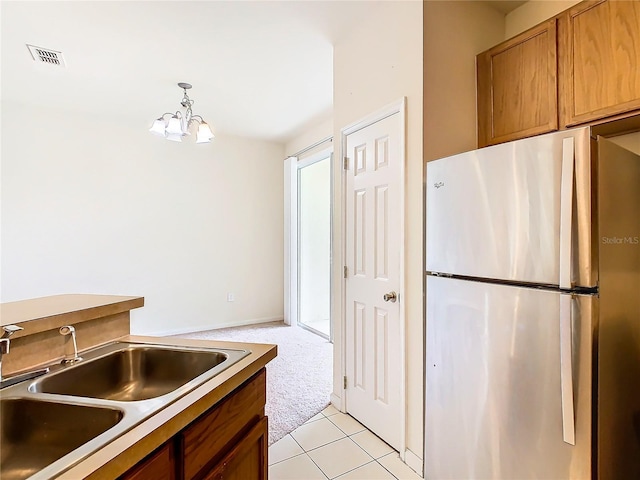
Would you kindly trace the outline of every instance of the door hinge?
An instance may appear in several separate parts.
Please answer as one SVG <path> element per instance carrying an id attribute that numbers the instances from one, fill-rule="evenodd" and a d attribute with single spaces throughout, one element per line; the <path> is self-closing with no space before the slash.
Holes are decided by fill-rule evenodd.
<path id="1" fill-rule="evenodd" d="M 343 268 L 343 278 L 345 278 L 345 280 L 348 276 L 348 268 L 349 267 L 345 266 Z"/>
<path id="2" fill-rule="evenodd" d="M 343 389 L 347 390 L 347 376 L 344 376 L 343 379 Z"/>
<path id="3" fill-rule="evenodd" d="M 349 158 L 345 156 L 343 160 L 343 168 L 344 170 L 348 170 L 349 166 Z"/>

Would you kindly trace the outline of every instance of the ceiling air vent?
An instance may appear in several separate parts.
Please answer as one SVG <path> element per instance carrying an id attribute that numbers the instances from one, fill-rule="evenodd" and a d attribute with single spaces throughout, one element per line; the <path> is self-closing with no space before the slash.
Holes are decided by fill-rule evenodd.
<path id="1" fill-rule="evenodd" d="M 63 57 L 62 52 L 26 44 L 34 60 L 35 61 L 63 67 L 65 66 L 64 58 Z"/>

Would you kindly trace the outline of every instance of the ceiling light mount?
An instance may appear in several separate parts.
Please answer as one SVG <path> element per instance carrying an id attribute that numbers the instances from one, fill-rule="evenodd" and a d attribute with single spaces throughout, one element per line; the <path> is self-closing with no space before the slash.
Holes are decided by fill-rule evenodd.
<path id="1" fill-rule="evenodd" d="M 184 94 L 180 104 L 185 110 L 184 114 L 178 110 L 175 114 L 169 113 L 165 113 L 155 120 L 149 131 L 154 134 L 173 141 L 181 142 L 183 137 L 190 135 L 190 127 L 196 122 L 198 123 L 196 143 L 209 143 L 215 137 L 209 126 L 200 115 L 194 115 L 192 111 L 192 107 L 195 101 L 190 99 L 186 91 L 192 88 L 192 84 L 181 82 L 176 85 L 183 89 Z M 164 120 L 167 115 L 171 116 Z"/>

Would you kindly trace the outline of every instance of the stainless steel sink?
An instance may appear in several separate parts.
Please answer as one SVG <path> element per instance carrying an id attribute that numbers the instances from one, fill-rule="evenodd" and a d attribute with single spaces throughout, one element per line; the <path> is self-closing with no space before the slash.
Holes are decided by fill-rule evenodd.
<path id="1" fill-rule="evenodd" d="M 157 397 L 173 391 L 204 373 L 222 364 L 229 359 L 229 354 L 219 351 L 205 351 L 183 350 L 164 347 L 137 345 L 130 345 L 122 349 L 110 353 L 100 358 L 80 363 L 74 367 L 46 377 L 35 383 L 33 390 L 45 393 L 78 396 L 120 401 L 138 401 Z"/>
<path id="2" fill-rule="evenodd" d="M 123 418 L 123 411 L 118 409 L 20 398 L 2 398 L 0 402 L 0 477 L 4 480 L 27 478 L 113 427 Z"/>
<path id="3" fill-rule="evenodd" d="M 172 346 L 152 343 L 114 342 L 82 353 L 82 362 L 67 365 L 57 364 L 49 365 L 50 372 L 34 380 L 29 379 L 0 389 L 1 414 L 0 473 L 1 480 L 19 478 L 48 479 L 59 475 L 87 456 L 109 443 L 187 394 L 251 353 L 247 350 Z"/>

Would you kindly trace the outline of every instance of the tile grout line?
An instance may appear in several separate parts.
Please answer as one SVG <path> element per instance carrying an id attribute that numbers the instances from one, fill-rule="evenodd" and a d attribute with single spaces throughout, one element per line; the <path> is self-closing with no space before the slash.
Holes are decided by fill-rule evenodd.
<path id="1" fill-rule="evenodd" d="M 336 442 L 341 440 L 345 438 L 351 437 L 333 422 L 325 415 L 323 414 L 324 418 L 325 418 L 330 421 L 330 423 L 338 429 L 338 430 L 344 434 L 344 437 L 334 440 L 328 442 L 324 444 L 318 446 L 311 449 L 307 450 L 298 442 L 292 434 L 294 432 L 292 432 L 287 435 L 290 435 L 294 441 L 298 444 L 305 454 L 306 453 L 315 450 L 322 447 Z M 310 423 L 314 423 L 317 421 L 322 419 L 318 419 L 318 420 Z M 360 433 L 365 430 L 361 430 L 363 431 L 361 431 L 356 433 Z"/>
<path id="2" fill-rule="evenodd" d="M 376 458 L 351 438 L 352 436 L 356 435 L 365 431 L 371 431 L 365 428 L 364 429 L 359 431 L 352 434 L 351 435 L 347 434 L 347 438 L 348 438 L 368 455 L 372 458 L 372 461 L 378 464 L 382 468 L 386 471 L 396 480 L 398 480 L 398 477 L 381 463 L 380 464 L 379 459 L 392 454 L 396 451 L 394 450 L 383 455 L 378 458 Z M 343 475 L 363 466 L 371 463 L 373 462 L 368 462 L 365 464 L 343 473 L 340 475 Z M 336 427 L 342 430 L 337 424 Z M 335 424 L 336 423 L 332 422 L 333 423 Z"/>
<path id="3" fill-rule="evenodd" d="M 348 434 L 346 438 L 347 438 L 355 445 L 359 448 L 367 455 L 371 458 L 371 461 L 367 462 L 364 464 L 347 471 L 340 474 L 332 478 L 336 478 L 342 475 L 344 475 L 350 472 L 369 464 L 373 462 L 377 462 L 377 460 L 359 445 L 353 439 L 352 440 Z"/>
<path id="4" fill-rule="evenodd" d="M 298 443 L 296 439 L 291 435 L 294 440 L 302 449 L 304 453 L 309 459 L 318 469 L 327 480 L 330 480 L 328 476 L 313 459 L 308 453 L 308 451 Z M 321 411 L 320 413 L 322 414 L 324 418 L 328 419 L 328 417 Z M 319 448 L 321 447 L 317 447 L 315 448 Z M 334 442 L 329 442 L 332 443 Z"/>
<path id="5" fill-rule="evenodd" d="M 355 432 L 352 434 L 350 434 L 346 432 L 338 425 L 330 419 L 331 418 L 326 417 L 330 422 L 346 435 L 350 437 L 352 435 L 363 432 L 363 431 L 367 430 L 366 427 L 365 427 L 361 424 L 363 428 L 357 432 Z M 349 415 L 345 414 L 346 415 L 353 419 L 354 421 L 358 421 L 354 419 Z"/>
<path id="6" fill-rule="evenodd" d="M 313 459 L 312 457 L 305 452 L 305 454 L 324 476 L 329 480 L 331 480 L 329 476 L 322 469 Z"/>
<path id="7" fill-rule="evenodd" d="M 274 463 L 268 465 L 269 468 L 297 457 L 303 455 L 307 453 L 303 451 L 304 452 L 298 453 L 296 454 Z"/>
<path id="8" fill-rule="evenodd" d="M 396 480 L 399 480 L 399 478 L 384 465 L 382 464 L 376 459 L 376 462 L 386 471 Z M 381 456 L 380 458 L 382 458 Z"/>
<path id="9" fill-rule="evenodd" d="M 374 456 L 367 451 L 351 438 L 351 436 L 348 436 L 349 439 L 360 448 L 368 455 L 372 458 L 372 461 L 376 463 L 386 471 L 396 480 L 398 480 L 398 477 L 397 477 L 383 465 L 378 461 L 379 459 L 374 457 Z M 360 468 L 363 466 L 369 464 L 373 462 L 369 462 L 356 468 Z M 358 433 L 362 433 L 362 431 L 352 434 L 355 435 Z M 381 457 L 380 458 L 387 455 L 386 454 Z M 347 473 L 349 472 L 344 472 Z"/>
<path id="10" fill-rule="evenodd" d="M 335 440 L 330 441 L 324 444 L 313 448 L 308 450 L 306 450 L 303 448 L 304 453 L 306 453 L 314 451 L 318 449 L 332 444 L 350 437 L 346 436 Z"/>
<path id="11" fill-rule="evenodd" d="M 290 457 L 288 457 L 284 459 L 267 466 L 269 467 L 273 466 L 293 458 L 297 457 L 301 455 L 306 454 L 306 450 L 300 444 L 291 434 L 293 432 L 291 432 L 284 436 L 283 438 L 287 437 L 285 436 L 290 436 L 293 441 L 299 446 L 302 451 L 301 453 L 298 453 Z"/>
<path id="12" fill-rule="evenodd" d="M 375 462 L 379 463 L 376 459 L 353 440 L 350 436 L 345 434 L 346 436 L 342 438 L 328 443 L 319 447 L 317 447 L 309 451 L 313 451 L 323 447 L 337 442 L 345 439 L 349 439 L 354 445 L 362 450 L 371 460 L 362 465 L 356 467 L 341 473 L 335 477 L 329 477 L 327 473 L 320 467 L 306 451 L 305 452 L 309 457 L 312 461 L 329 480 L 332 480 L 340 476 L 348 473 L 370 463 Z M 389 472 L 393 477 L 397 479 L 391 472 Z M 383 469 L 384 467 L 382 464 L 381 466 Z"/>

